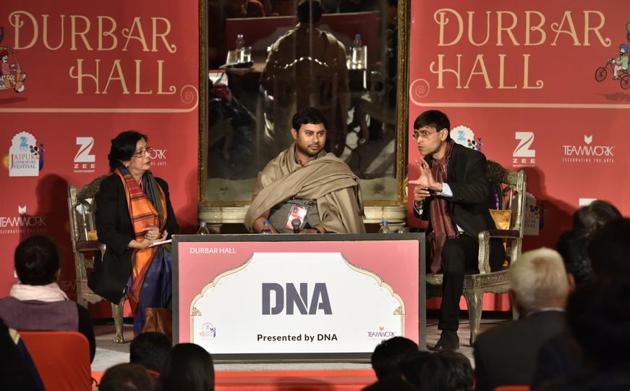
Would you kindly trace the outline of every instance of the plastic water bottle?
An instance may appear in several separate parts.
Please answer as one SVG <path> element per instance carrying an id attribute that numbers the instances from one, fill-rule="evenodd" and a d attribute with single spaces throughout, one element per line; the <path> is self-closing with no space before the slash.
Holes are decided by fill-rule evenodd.
<path id="1" fill-rule="evenodd" d="M 390 233 L 392 232 L 389 226 L 389 224 L 387 220 L 383 220 L 380 225 L 379 232 L 380 233 Z"/>
<path id="2" fill-rule="evenodd" d="M 351 68 L 354 69 L 362 69 L 364 65 L 363 62 L 363 49 L 364 51 L 361 34 L 357 33 L 354 38 L 352 45 L 352 49 Z"/>
<path id="3" fill-rule="evenodd" d="M 270 221 L 267 219 L 265 219 L 263 223 L 263 227 L 261 231 L 262 234 L 272 234 L 273 232 L 272 230 Z"/>
<path id="4" fill-rule="evenodd" d="M 200 222 L 199 228 L 197 232 L 197 234 L 202 235 L 206 235 L 210 234 L 210 232 L 206 222 L 205 221 L 201 221 L 203 222 Z"/>
<path id="5" fill-rule="evenodd" d="M 245 62 L 244 59 L 244 50 L 245 44 L 244 35 L 242 34 L 237 34 L 237 36 L 235 44 L 235 49 L 237 61 L 238 63 L 242 63 Z"/>

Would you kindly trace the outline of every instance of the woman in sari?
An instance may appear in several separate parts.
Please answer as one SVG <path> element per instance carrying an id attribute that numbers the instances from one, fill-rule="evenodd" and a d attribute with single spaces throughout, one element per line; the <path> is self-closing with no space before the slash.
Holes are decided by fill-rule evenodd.
<path id="1" fill-rule="evenodd" d="M 119 303 L 123 296 L 127 294 L 134 317 L 134 333 L 140 333 L 144 324 L 145 310 L 149 307 L 167 308 L 170 304 L 171 294 L 171 263 L 170 246 L 156 244 L 177 231 L 178 227 L 170 201 L 167 183 L 160 178 L 154 177 L 150 170 L 150 150 L 146 136 L 134 131 L 124 131 L 113 139 L 108 159 L 112 174 L 102 181 L 96 197 L 96 224 L 98 240 L 106 245 L 106 251 L 100 264 L 96 265 L 90 283 L 93 290 L 114 303 Z"/>

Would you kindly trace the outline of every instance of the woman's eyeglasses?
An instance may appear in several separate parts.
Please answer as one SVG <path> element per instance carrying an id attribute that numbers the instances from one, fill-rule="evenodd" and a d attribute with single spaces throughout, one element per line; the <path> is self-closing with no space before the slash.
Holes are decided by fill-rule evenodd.
<path id="1" fill-rule="evenodd" d="M 153 149 L 151 147 L 147 146 L 146 147 L 142 149 L 135 152 L 134 152 L 133 156 L 139 158 L 143 157 L 146 153 L 150 153 Z"/>

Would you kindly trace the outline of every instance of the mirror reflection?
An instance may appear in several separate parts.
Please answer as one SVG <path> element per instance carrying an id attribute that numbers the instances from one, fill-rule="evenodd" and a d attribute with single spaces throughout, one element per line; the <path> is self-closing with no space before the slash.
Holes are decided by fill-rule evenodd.
<path id="1" fill-rule="evenodd" d="M 307 106 L 318 108 L 328 119 L 327 150 L 344 160 L 361 180 L 364 200 L 397 200 L 399 185 L 395 174 L 398 150 L 396 101 L 397 71 L 397 0 L 208 0 L 209 113 L 206 158 L 206 200 L 210 202 L 250 202 L 257 173 L 277 154 L 292 143 L 290 119 L 296 111 Z"/>

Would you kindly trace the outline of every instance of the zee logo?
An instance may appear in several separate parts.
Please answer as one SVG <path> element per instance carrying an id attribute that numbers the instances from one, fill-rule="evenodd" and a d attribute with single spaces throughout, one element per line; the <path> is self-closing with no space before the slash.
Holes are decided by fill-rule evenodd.
<path id="1" fill-rule="evenodd" d="M 299 313 L 303 315 L 314 315 L 318 311 L 322 311 L 327 315 L 331 315 L 332 313 L 329 297 L 325 283 L 315 283 L 312 289 L 310 304 L 308 299 L 309 289 L 308 283 L 299 283 L 299 291 L 296 287 L 296 284 L 286 282 L 285 287 L 277 283 L 262 283 L 262 315 L 276 315 L 281 314 L 284 310 L 287 315 L 293 315 L 296 307 Z"/>
<path id="2" fill-rule="evenodd" d="M 74 158 L 73 165 L 74 163 L 74 173 L 91 173 L 95 172 L 95 163 L 96 159 L 94 154 L 91 153 L 94 146 L 94 137 L 76 137 L 76 145 L 79 146 L 78 150 Z"/>
<path id="3" fill-rule="evenodd" d="M 535 166 L 535 161 L 536 151 L 533 149 L 531 147 L 533 143 L 535 136 L 534 132 L 528 131 L 516 131 L 515 134 L 515 140 L 520 140 L 513 153 L 513 166 Z"/>
<path id="4" fill-rule="evenodd" d="M 95 155 L 90 153 L 94 145 L 94 137 L 76 137 L 76 144 L 79 148 L 74 158 L 74 163 L 95 163 Z"/>

